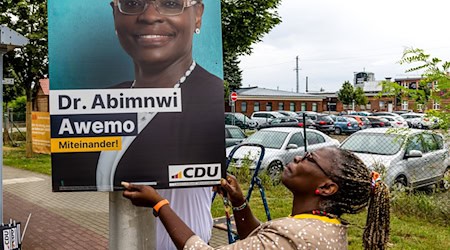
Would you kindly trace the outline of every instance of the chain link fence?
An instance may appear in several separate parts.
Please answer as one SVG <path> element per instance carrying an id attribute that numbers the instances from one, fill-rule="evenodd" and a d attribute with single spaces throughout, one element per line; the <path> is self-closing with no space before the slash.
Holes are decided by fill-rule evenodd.
<path id="1" fill-rule="evenodd" d="M 329 146 L 339 147 L 350 151 L 357 155 L 366 165 L 370 170 L 380 172 L 383 181 L 390 187 L 394 205 L 398 209 L 410 209 L 413 215 L 418 207 L 407 203 L 413 203 L 424 210 L 425 214 L 435 211 L 437 217 L 450 216 L 450 163 L 448 134 L 444 131 L 430 128 L 426 129 L 381 127 L 374 128 L 370 125 L 365 125 L 352 132 L 335 134 L 335 124 L 332 129 L 323 130 L 319 127 L 305 129 L 302 124 L 296 124 L 284 125 L 280 123 L 279 126 L 257 129 L 244 128 L 247 138 L 242 138 L 244 143 L 256 143 L 264 146 L 265 150 L 260 166 L 260 173 L 266 173 L 274 183 L 279 183 L 279 175 L 287 164 L 292 161 L 295 156 L 303 156 L 306 151 L 312 151 Z M 257 167 L 257 160 L 262 151 L 256 147 L 243 145 L 232 155 L 233 166 L 238 168 L 243 165 L 248 165 L 251 171 Z M 417 194 L 415 202 L 409 200 L 410 194 Z M 233 147 L 227 147 L 227 157 L 231 151 Z M 423 192 L 425 196 L 421 196 Z"/>

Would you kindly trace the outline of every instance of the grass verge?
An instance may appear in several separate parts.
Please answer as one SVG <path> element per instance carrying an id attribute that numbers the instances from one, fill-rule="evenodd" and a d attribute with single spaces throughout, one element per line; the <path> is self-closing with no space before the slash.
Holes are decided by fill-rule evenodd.
<path id="1" fill-rule="evenodd" d="M 3 165 L 14 167 L 44 174 L 51 175 L 51 160 L 49 155 L 39 154 L 33 154 L 33 158 L 27 158 L 25 152 L 25 147 L 9 147 L 3 146 Z"/>

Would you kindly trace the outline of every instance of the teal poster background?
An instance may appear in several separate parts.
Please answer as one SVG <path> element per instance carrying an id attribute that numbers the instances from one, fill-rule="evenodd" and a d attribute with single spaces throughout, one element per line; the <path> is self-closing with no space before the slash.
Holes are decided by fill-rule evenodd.
<path id="1" fill-rule="evenodd" d="M 123 50 L 115 34 L 111 4 L 111 0 L 48 0 L 49 44 L 49 59 L 50 89 L 54 90 L 63 89 L 87 89 L 104 88 L 125 81 L 129 81 L 134 79 L 133 65 L 131 59 Z M 194 58 L 200 65 L 213 74 L 223 79 L 222 47 L 220 5 L 220 0 L 204 0 L 205 8 L 200 35 L 194 35 Z"/>

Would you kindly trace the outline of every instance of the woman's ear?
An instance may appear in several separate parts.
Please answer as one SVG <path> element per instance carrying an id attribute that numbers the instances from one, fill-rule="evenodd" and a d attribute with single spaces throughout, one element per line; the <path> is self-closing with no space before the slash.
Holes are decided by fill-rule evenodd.
<path id="1" fill-rule="evenodd" d="M 336 183 L 330 180 L 328 180 L 320 186 L 319 187 L 317 190 L 319 190 L 319 195 L 324 196 L 329 196 L 333 195 L 338 191 L 339 187 Z"/>
<path id="2" fill-rule="evenodd" d="M 196 20 L 195 18 L 195 27 L 200 29 L 201 27 L 202 21 L 202 17 L 204 10 L 204 5 L 202 2 L 201 4 L 197 4 L 193 7 L 195 7 Z"/>

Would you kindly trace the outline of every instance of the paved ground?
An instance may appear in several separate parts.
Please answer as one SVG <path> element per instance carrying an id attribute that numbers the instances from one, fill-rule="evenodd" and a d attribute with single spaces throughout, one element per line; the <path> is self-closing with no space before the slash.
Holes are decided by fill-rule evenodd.
<path id="1" fill-rule="evenodd" d="M 33 249 L 39 250 L 56 249 L 108 249 L 108 193 L 93 192 L 73 193 L 51 193 L 51 178 L 48 176 L 4 166 L 3 171 L 4 195 L 4 222 L 11 218 L 22 223 L 22 229 L 30 213 L 32 214 L 30 222 L 26 231 L 23 246 L 24 250 Z M 210 243 L 213 247 L 227 244 L 226 232 L 213 228 L 213 236 Z"/>

